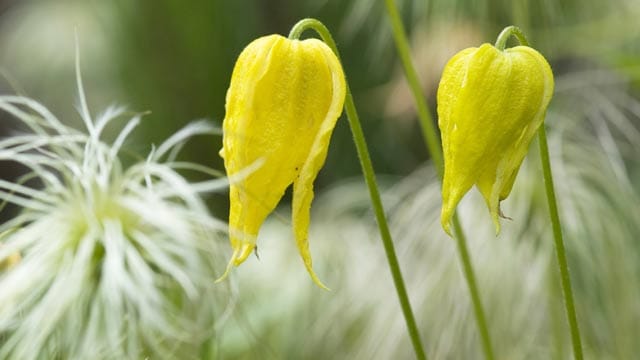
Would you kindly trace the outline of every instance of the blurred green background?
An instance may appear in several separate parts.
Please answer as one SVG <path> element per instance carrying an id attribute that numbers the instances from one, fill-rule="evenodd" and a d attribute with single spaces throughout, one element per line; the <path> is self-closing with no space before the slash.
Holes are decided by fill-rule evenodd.
<path id="1" fill-rule="evenodd" d="M 413 102 L 404 82 L 381 1 L 363 0 L 344 1 L 330 0 L 297 1 L 267 0 L 196 0 L 185 3 L 167 0 L 113 1 L 77 0 L 5 0 L 0 3 L 0 88 L 5 92 L 18 92 L 40 100 L 66 121 L 81 125 L 68 96 L 76 91 L 73 71 L 75 31 L 79 39 L 83 73 L 91 107 L 99 110 L 112 103 L 124 104 L 134 112 L 150 111 L 136 134 L 142 139 L 134 150 L 143 153 L 190 121 L 204 117 L 220 124 L 224 116 L 224 99 L 234 62 L 243 47 L 256 37 L 273 33 L 287 34 L 292 25 L 303 17 L 315 17 L 326 23 L 337 38 L 348 78 L 362 118 L 377 172 L 384 174 L 406 175 L 428 159 L 413 109 Z M 613 67 L 636 80 L 640 75 L 637 59 L 640 53 L 638 26 L 634 26 L 639 2 L 630 0 L 490 1 L 401 0 L 397 2 L 413 40 L 415 61 L 423 80 L 423 86 L 433 108 L 439 75 L 446 59 L 461 48 L 493 41 L 503 26 L 519 24 L 536 47 L 550 59 L 558 75 L 577 67 Z M 316 184 L 321 187 L 360 173 L 346 121 L 340 121 L 334 134 L 327 164 Z M 223 164 L 217 154 L 221 140 L 217 138 L 196 140 L 187 153 L 192 160 L 218 168 Z M 226 208 L 223 196 L 214 202 L 216 213 L 223 215 Z"/>
<path id="2" fill-rule="evenodd" d="M 420 238 L 437 230 L 438 197 L 434 174 L 420 170 L 428 160 L 411 97 L 402 74 L 382 1 L 298 0 L 251 1 L 195 0 L 184 2 L 170 0 L 108 1 L 86 0 L 0 0 L 0 92 L 19 93 L 39 100 L 67 123 L 83 126 L 74 106 L 77 91 L 74 73 L 75 32 L 79 40 L 84 83 L 91 109 L 102 109 L 113 103 L 126 105 L 133 112 L 148 112 L 127 149 L 143 155 L 162 140 L 192 120 L 206 118 L 219 125 L 224 117 L 225 94 L 236 57 L 247 43 L 260 36 L 273 33 L 287 34 L 294 23 L 305 17 L 316 17 L 326 24 L 338 42 L 345 69 L 362 120 L 376 170 L 388 184 L 401 184 L 387 195 L 395 219 L 394 232 L 407 238 L 399 254 L 409 276 L 409 292 L 416 294 L 427 350 L 447 358 L 477 358 L 473 321 L 452 252 L 425 249 Z M 640 0 L 398 0 L 412 43 L 413 57 L 435 120 L 435 95 L 441 71 L 447 59 L 462 48 L 494 41 L 501 28 L 513 24 L 521 27 L 533 45 L 548 58 L 557 77 L 556 92 L 548 118 L 551 141 L 558 140 L 555 150 L 585 161 L 575 168 L 561 164 L 556 174 L 563 197 L 569 251 L 587 347 L 599 359 L 629 359 L 640 350 L 634 341 L 640 320 L 637 296 L 640 282 L 637 202 L 640 185 L 640 157 L 637 140 L 640 136 Z M 316 263 L 338 289 L 334 298 L 318 294 L 303 273 L 299 292 L 278 293 L 289 286 L 284 278 L 268 286 L 259 282 L 261 270 L 248 270 L 241 277 L 240 325 L 227 332 L 232 339 L 221 344 L 230 358 L 299 358 L 314 353 L 316 358 L 330 358 L 338 349 L 359 359 L 381 354 L 411 356 L 391 288 L 374 288 L 370 297 L 362 286 L 344 296 L 339 286 L 350 283 L 345 265 L 352 257 L 322 246 Z M 526 239 L 532 238 L 533 253 L 552 255 L 550 247 L 542 245 L 546 207 L 535 166 L 519 178 L 515 188 L 530 192 L 519 199 L 515 189 L 511 209 L 524 228 L 496 240 L 490 231 L 469 231 L 479 242 L 478 271 L 487 291 L 490 324 L 505 324 L 499 336 L 514 342 L 498 352 L 509 359 L 567 358 L 569 346 L 531 339 L 510 327 L 513 323 L 532 324 L 525 316 L 563 318 L 561 306 L 547 306 L 550 298 L 517 300 L 524 296 L 519 286 L 529 281 L 559 300 L 557 290 L 524 276 L 547 276 L 547 266 L 523 260 L 513 267 L 530 273 L 503 279 L 510 271 L 497 265 L 501 260 L 481 252 L 486 244 L 496 251 L 512 245 L 514 252 L 503 251 L 507 259 L 519 259 Z M 336 187 L 350 177 L 358 178 L 360 171 L 346 120 L 341 119 L 334 133 L 327 161 L 316 184 L 321 193 L 315 222 L 327 227 L 315 236 L 370 244 L 372 267 L 363 267 L 387 275 L 371 220 L 361 185 L 342 198 Z M 190 142 L 184 157 L 221 170 L 221 137 L 206 137 Z M 378 305 L 394 311 L 394 327 L 388 340 L 402 349 L 378 350 L 360 334 L 363 328 L 385 328 Z M 316 323 L 314 315 L 345 319 L 340 339 L 319 340 L 331 336 L 328 326 Z M 453 276 L 447 280 L 430 280 L 415 274 L 428 273 L 444 253 L 450 257 L 439 273 Z M 226 193 L 210 197 L 211 210 L 223 219 L 227 213 Z M 424 203 L 407 209 L 422 187 L 421 181 L 436 187 Z M 468 341 L 446 337 L 435 328 L 450 325 Z M 298 325 L 318 340 L 296 341 Z M 466 310 L 429 307 L 429 299 L 446 308 L 449 299 Z M 511 319 L 504 309 L 518 306 L 523 318 Z M 0 136 L 8 133 L 8 117 L 0 115 Z M 17 170 L 3 165 L 0 175 L 11 180 Z M 372 274 L 360 274 L 359 284 L 372 280 Z M 295 254 L 292 268 L 304 271 Z M 540 324 L 536 334 L 553 332 Z M 278 300 L 265 305 L 261 296 Z M 429 289 L 431 297 L 419 297 Z M 411 257 L 416 253 L 432 257 Z M 363 250 L 349 244 L 354 252 Z"/>

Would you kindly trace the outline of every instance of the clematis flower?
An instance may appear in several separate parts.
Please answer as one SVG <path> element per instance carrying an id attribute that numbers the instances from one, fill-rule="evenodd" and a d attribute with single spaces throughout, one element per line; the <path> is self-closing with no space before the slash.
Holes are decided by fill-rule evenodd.
<path id="1" fill-rule="evenodd" d="M 438 88 L 437 99 L 439 122 L 442 137 L 445 167 L 442 192 L 443 198 L 441 221 L 446 232 L 450 234 L 450 221 L 460 200 L 474 184 L 483 195 L 498 233 L 500 229 L 499 217 L 503 216 L 500 210 L 500 201 L 506 199 L 511 191 L 519 168 L 526 154 L 531 141 L 543 120 L 553 92 L 554 82 L 551 68 L 543 56 L 535 50 L 526 46 L 518 46 L 501 51 L 490 44 L 484 44 L 479 47 L 465 49 L 455 55 L 446 65 Z"/>
<path id="2" fill-rule="evenodd" d="M 312 261 L 308 246 L 308 230 L 310 219 L 310 207 L 313 196 L 313 183 L 326 158 L 330 137 L 342 109 L 346 92 L 344 75 L 339 60 L 329 47 L 318 39 L 293 40 L 277 35 L 269 35 L 251 42 L 241 53 L 234 68 L 226 99 L 226 114 L 223 124 L 224 138 L 221 152 L 227 173 L 231 177 L 246 168 L 258 164 L 258 168 L 249 174 L 231 182 L 229 230 L 233 253 L 225 277 L 231 266 L 241 264 L 256 247 L 256 239 L 261 225 L 277 205 L 287 188 L 293 183 L 292 223 L 297 245 L 305 266 L 315 283 L 324 288 L 312 268 Z"/>

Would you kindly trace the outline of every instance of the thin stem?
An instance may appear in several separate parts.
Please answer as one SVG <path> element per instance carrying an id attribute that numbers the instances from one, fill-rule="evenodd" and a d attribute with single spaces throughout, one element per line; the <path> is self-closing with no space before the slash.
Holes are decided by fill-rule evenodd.
<path id="1" fill-rule="evenodd" d="M 539 147 L 548 204 L 553 231 L 558 267 L 560 272 L 560 276 L 567 318 L 570 327 L 574 356 L 575 360 L 582 360 L 583 356 L 581 340 L 575 308 L 572 288 L 562 233 L 554 187 L 553 178 L 550 164 L 549 153 L 544 122 L 538 132 Z"/>
<path id="2" fill-rule="evenodd" d="M 472 301 L 476 318 L 477 325 L 480 332 L 482 344 L 486 360 L 487 359 L 494 359 L 493 351 L 492 347 L 486 319 L 484 313 L 480 296 L 475 277 L 470 257 L 466 243 L 466 238 L 458 217 L 454 216 L 452 221 L 457 245 L 460 258 Z"/>
<path id="3" fill-rule="evenodd" d="M 545 127 L 543 122 L 538 131 L 538 136 L 541 160 L 547 199 L 553 231 L 556 254 L 565 306 L 566 314 L 570 329 L 574 356 L 575 360 L 582 360 L 583 358 L 581 339 L 574 302 L 573 294 L 563 238 L 554 187 Z M 514 26 L 509 26 L 502 31 L 499 35 L 495 45 L 500 50 L 504 50 L 506 42 L 511 35 L 515 36 L 522 46 L 529 46 L 527 39 L 519 28 Z"/>
<path id="4" fill-rule="evenodd" d="M 443 157 L 440 144 L 431 114 L 424 98 L 417 73 L 411 59 L 410 47 L 407 36 L 405 32 L 403 24 L 393 0 L 385 0 L 386 9 L 392 26 L 394 41 L 404 69 L 405 75 L 417 106 L 418 116 L 424 138 L 429 152 L 438 173 L 442 177 L 444 169 Z"/>
<path id="5" fill-rule="evenodd" d="M 545 127 L 543 122 L 538 131 L 538 139 L 546 193 L 550 214 L 554 238 L 554 242 L 564 301 L 567 319 L 569 324 L 571 335 L 574 357 L 577 360 L 582 360 L 583 356 L 581 338 L 575 308 L 572 288 L 561 227 L 551 168 Z M 519 28 L 514 26 L 509 26 L 502 31 L 499 35 L 495 45 L 500 50 L 504 50 L 508 38 L 512 35 L 516 37 L 522 46 L 529 46 L 527 39 Z"/>
<path id="6" fill-rule="evenodd" d="M 440 179 L 443 179 L 444 169 L 443 156 L 439 139 L 436 134 L 434 123 L 422 92 L 417 73 L 411 59 L 409 42 L 401 19 L 393 0 L 384 0 L 392 27 L 394 39 L 403 67 L 405 75 L 413 95 L 418 111 L 418 116 L 428 150 Z M 481 336 L 485 359 L 490 360 L 494 359 L 492 345 L 484 311 L 477 286 L 476 277 L 467 248 L 466 238 L 456 213 L 453 218 L 457 248 L 464 272 L 468 288 L 471 295 L 476 321 Z"/>
<path id="7" fill-rule="evenodd" d="M 387 259 L 397 293 L 417 360 L 426 360 L 426 355 L 423 349 L 418 329 L 409 299 L 385 215 L 373 168 L 365 138 L 348 83 L 346 87 L 347 92 L 345 102 L 345 109 L 359 158 L 365 180 L 369 190 L 371 201 L 379 228 Z M 298 39 L 306 29 L 313 29 L 339 58 L 339 53 L 336 45 L 329 31 L 320 21 L 313 19 L 303 19 L 294 26 L 289 35 L 289 39 Z"/>

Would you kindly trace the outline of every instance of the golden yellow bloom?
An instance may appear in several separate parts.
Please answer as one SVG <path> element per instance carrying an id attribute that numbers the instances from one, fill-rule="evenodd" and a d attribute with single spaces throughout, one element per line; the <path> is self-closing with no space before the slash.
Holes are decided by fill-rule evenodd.
<path id="1" fill-rule="evenodd" d="M 344 75 L 339 60 L 329 47 L 318 39 L 293 40 L 277 35 L 270 35 L 258 39 L 249 44 L 241 53 L 234 68 L 226 99 L 226 114 L 223 124 L 224 138 L 221 152 L 227 173 L 231 177 L 240 171 L 258 163 L 259 167 L 245 176 L 241 176 L 230 184 L 230 210 L 229 227 L 231 244 L 234 250 L 227 272 L 232 264 L 239 265 L 249 256 L 256 246 L 256 237 L 265 218 L 274 210 L 287 188 L 293 183 L 292 221 L 297 245 L 305 266 L 312 278 L 319 286 L 324 287 L 313 271 L 311 257 L 308 246 L 308 230 L 310 218 L 310 207 L 313 196 L 313 183 L 326 158 L 330 137 L 342 109 L 346 92 Z"/>
<path id="2" fill-rule="evenodd" d="M 519 46 L 501 51 L 490 44 L 484 44 L 477 48 L 468 48 L 455 55 L 446 65 L 439 86 L 437 96 L 439 123 L 442 137 L 445 166 L 443 185 L 443 202 L 441 218 L 443 228 L 450 234 L 450 221 L 460 200 L 475 183 L 486 201 L 498 234 L 500 228 L 500 201 L 509 196 L 519 168 L 527 152 L 529 144 L 542 123 L 553 92 L 554 82 L 550 66 L 541 54 L 528 46 Z"/>

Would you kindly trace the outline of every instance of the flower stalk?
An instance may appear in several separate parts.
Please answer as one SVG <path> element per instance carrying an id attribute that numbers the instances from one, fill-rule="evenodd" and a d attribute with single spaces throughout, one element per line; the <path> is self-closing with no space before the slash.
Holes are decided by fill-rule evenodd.
<path id="1" fill-rule="evenodd" d="M 400 16 L 393 0 L 385 0 L 386 10 L 391 23 L 394 40 L 405 74 L 408 83 L 418 110 L 418 116 L 425 142 L 440 180 L 442 180 L 444 173 L 443 155 L 432 118 L 421 89 L 418 76 L 411 59 L 409 42 Z M 490 360 L 494 358 L 491 340 L 473 266 L 468 251 L 465 233 L 460 223 L 457 213 L 453 213 L 452 219 L 458 252 L 473 305 L 476 321 L 482 342 L 485 359 Z"/>
<path id="2" fill-rule="evenodd" d="M 583 359 L 581 340 L 574 302 L 569 270 L 566 255 L 566 251 L 563 239 L 554 187 L 553 178 L 550 163 L 550 159 L 544 122 L 538 131 L 538 138 L 545 188 L 552 226 L 557 259 L 560 274 L 567 319 L 570 327 L 574 356 L 576 360 Z M 512 36 L 516 37 L 519 43 L 524 46 L 529 46 L 528 41 L 520 29 L 514 26 L 509 26 L 502 31 L 498 37 L 495 46 L 499 50 L 503 50 L 509 37 Z"/>
<path id="3" fill-rule="evenodd" d="M 567 319 L 570 328 L 574 357 L 577 360 L 583 360 L 583 354 L 580 333 L 575 308 L 574 299 L 563 237 L 554 187 L 553 176 L 550 163 L 550 158 L 545 127 L 543 122 L 538 131 L 538 140 L 546 194 L 548 203 L 554 238 L 554 242 L 564 301 Z M 494 46 L 499 50 L 503 50 L 509 37 L 512 36 L 516 37 L 519 43 L 524 46 L 529 46 L 528 41 L 520 29 L 514 26 L 509 26 L 500 33 Z"/>
<path id="4" fill-rule="evenodd" d="M 557 261 L 559 270 L 567 318 L 570 328 L 574 357 L 577 360 L 582 360 L 583 358 L 581 339 L 574 302 L 574 299 L 566 254 L 558 211 L 557 203 L 554 188 L 553 177 L 550 164 L 549 153 L 546 135 L 546 131 L 543 123 L 538 132 L 538 139 L 546 193 L 549 207 L 551 221 L 553 230 Z"/>
<path id="5" fill-rule="evenodd" d="M 415 353 L 417 359 L 427 359 L 424 351 L 401 271 L 388 225 L 386 219 L 385 214 L 368 149 L 360 121 L 349 86 L 347 81 L 346 90 L 345 109 L 366 183 L 368 187 L 371 200 L 390 269 Z M 328 29 L 319 21 L 315 19 L 303 19 L 294 25 L 289 35 L 289 39 L 298 39 L 305 30 L 310 29 L 315 31 L 321 38 L 334 52 L 340 58 L 337 47 Z"/>

